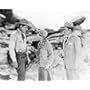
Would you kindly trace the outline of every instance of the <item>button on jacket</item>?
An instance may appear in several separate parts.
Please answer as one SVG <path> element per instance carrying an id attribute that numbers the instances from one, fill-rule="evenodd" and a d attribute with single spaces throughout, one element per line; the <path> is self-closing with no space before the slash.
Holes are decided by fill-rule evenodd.
<path id="1" fill-rule="evenodd" d="M 26 49 L 26 36 L 23 40 L 22 35 L 23 34 L 19 31 L 15 31 L 11 36 L 10 38 L 9 49 L 11 57 L 13 60 L 14 61 L 16 61 L 15 51 L 16 49 L 16 52 L 21 51 L 25 51 Z"/>

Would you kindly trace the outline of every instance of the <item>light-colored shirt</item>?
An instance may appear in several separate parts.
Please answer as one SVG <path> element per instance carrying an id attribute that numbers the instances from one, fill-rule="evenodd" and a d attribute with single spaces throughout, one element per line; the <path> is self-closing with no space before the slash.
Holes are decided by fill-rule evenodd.
<path id="1" fill-rule="evenodd" d="M 54 58 L 54 54 L 52 46 L 48 40 L 47 39 L 43 46 L 41 46 L 40 51 L 40 56 L 39 54 L 40 62 L 40 67 L 46 67 L 47 66 L 48 67 L 52 65 Z"/>
<path id="2" fill-rule="evenodd" d="M 9 48 L 10 55 L 13 61 L 16 61 L 15 49 L 18 53 L 19 50 L 25 51 L 26 49 L 26 36 L 23 40 L 22 35 L 23 34 L 19 31 L 16 31 L 11 35 L 10 39 Z M 24 36 L 25 36 L 25 35 L 24 34 Z"/>
<path id="3" fill-rule="evenodd" d="M 23 50 L 27 49 L 26 48 L 26 38 L 24 34 L 23 33 L 24 39 L 22 37 L 22 33 L 20 32 L 15 32 L 11 37 L 11 43 L 14 43 L 15 45 L 15 47 L 14 47 L 16 51 Z"/>

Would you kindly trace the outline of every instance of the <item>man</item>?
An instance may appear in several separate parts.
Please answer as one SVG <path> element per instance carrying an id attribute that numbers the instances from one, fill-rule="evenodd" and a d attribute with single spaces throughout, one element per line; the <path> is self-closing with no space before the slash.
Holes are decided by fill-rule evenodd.
<path id="1" fill-rule="evenodd" d="M 26 32 L 30 27 L 29 22 L 27 20 L 23 19 L 18 23 L 16 25 L 17 31 L 12 34 L 11 37 L 10 41 L 9 50 L 10 55 L 13 62 L 12 61 L 12 66 L 16 68 L 17 70 L 18 76 L 18 80 L 22 81 L 25 80 L 25 73 L 26 69 L 25 66 L 26 68 L 27 57 L 26 53 L 27 49 L 26 40 Z"/>
<path id="2" fill-rule="evenodd" d="M 66 43 L 64 45 L 64 62 L 65 66 L 66 74 L 68 80 L 75 80 L 79 79 L 78 66 L 78 62 L 80 59 L 81 44 L 81 41 L 79 37 L 80 36 L 82 31 L 81 32 L 81 28 L 80 25 L 73 26 L 73 22 L 71 28 L 70 25 L 72 24 L 68 23 L 66 24 L 69 24 L 65 26 L 67 27 L 69 25 L 70 28 L 68 28 L 65 34 L 69 37 L 66 38 L 68 38 Z M 79 20 L 80 22 L 80 19 Z"/>
<path id="3" fill-rule="evenodd" d="M 45 30 L 40 30 L 39 33 L 40 37 L 41 35 L 42 41 L 41 39 L 38 47 L 39 55 L 38 54 L 39 60 L 39 71 L 38 80 L 40 81 L 42 81 L 49 80 L 47 81 L 51 80 L 51 76 L 49 70 L 49 69 L 53 62 L 54 56 L 53 49 L 49 41 L 46 39 L 47 33 Z"/>

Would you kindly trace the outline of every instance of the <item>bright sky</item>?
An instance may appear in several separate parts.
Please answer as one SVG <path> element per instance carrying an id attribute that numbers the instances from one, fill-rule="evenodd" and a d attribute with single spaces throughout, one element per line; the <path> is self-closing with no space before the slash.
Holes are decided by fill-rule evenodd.
<path id="1" fill-rule="evenodd" d="M 16 14 L 22 17 L 24 17 L 31 21 L 33 24 L 39 28 L 45 28 L 43 27 L 52 28 L 56 30 L 61 26 L 67 21 L 71 20 L 72 19 L 75 17 L 82 15 L 82 16 L 85 15 L 87 19 L 86 20 L 83 24 L 83 27 L 86 28 L 90 28 L 90 24 L 89 26 L 90 20 L 90 0 L 0 0 L 0 8 L 4 9 L 7 8 L 7 9 L 10 8 L 14 10 Z M 58 81 L 54 83 L 54 82 L 46 83 L 46 81 L 43 85 L 43 83 L 32 83 L 31 81 L 27 83 L 22 83 L 10 82 L 5 84 L 5 82 L 1 81 L 0 85 L 2 86 L 1 88 L 2 90 L 2 87 L 5 87 L 5 90 L 11 89 L 12 90 L 12 88 L 16 90 L 17 87 L 17 89 L 22 90 L 26 90 L 33 89 L 34 86 L 35 88 L 35 90 L 37 89 L 40 90 L 50 90 L 50 89 L 54 90 L 58 89 L 65 90 L 69 89 L 72 90 L 72 89 L 77 90 L 77 89 L 82 90 L 88 90 L 89 87 L 90 89 L 89 81 L 84 82 L 80 81 L 74 82 L 67 82 L 67 84 L 65 80 L 65 82 L 58 82 Z M 52 83 L 52 85 L 50 84 Z M 58 84 L 58 88 L 57 86 Z M 15 86 L 16 88 L 14 88 Z M 47 86 L 49 87 L 46 87 Z"/>
<path id="2" fill-rule="evenodd" d="M 81 1 L 83 0 L 9 0 L 5 1 L 7 0 L 2 0 L 3 3 L 4 1 L 4 6 L 2 3 L 0 6 L 2 8 L 12 8 L 17 15 L 21 17 L 23 17 L 27 19 L 33 23 L 36 27 L 41 28 L 51 28 L 56 30 L 60 27 L 63 26 L 66 21 L 70 21 L 71 20 L 75 17 L 80 16 L 84 16 L 82 15 L 86 16 L 86 20 L 83 24 L 83 27 L 86 28 L 90 28 L 89 24 L 90 22 L 90 12 L 89 7 L 90 5 L 89 0 L 88 1 L 86 0 Z"/>
<path id="3" fill-rule="evenodd" d="M 57 30 L 59 27 L 63 26 L 65 22 L 69 21 L 78 16 L 86 16 L 86 18 L 85 22 L 81 25 L 85 28 L 90 28 L 89 23 L 90 25 L 90 12 L 88 11 L 72 11 L 74 12 L 67 11 L 69 12 L 65 11 L 67 12 L 63 11 L 59 12 L 61 11 L 44 11 L 46 12 L 38 11 L 39 12 L 35 11 L 37 12 L 30 11 L 18 10 L 20 11 L 15 10 L 14 12 L 18 15 L 27 19 L 33 23 L 36 27 L 41 28 L 51 28 Z"/>

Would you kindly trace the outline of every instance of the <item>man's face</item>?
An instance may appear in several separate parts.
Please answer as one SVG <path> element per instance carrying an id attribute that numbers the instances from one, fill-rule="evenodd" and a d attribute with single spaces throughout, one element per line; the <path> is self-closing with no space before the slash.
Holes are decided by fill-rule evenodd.
<path id="1" fill-rule="evenodd" d="M 67 29 L 67 27 L 64 33 L 66 37 L 67 36 L 70 34 L 71 34 L 71 29 Z"/>
<path id="2" fill-rule="evenodd" d="M 43 34 L 44 33 L 39 33 L 39 35 L 42 39 L 45 38 Z"/>
<path id="3" fill-rule="evenodd" d="M 26 33 L 27 29 L 28 31 L 28 26 L 24 25 L 21 25 L 20 28 L 23 33 Z"/>

